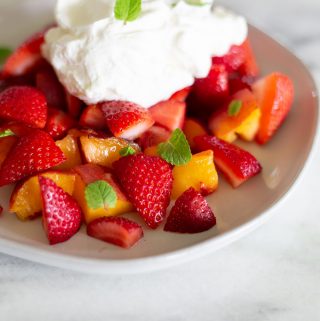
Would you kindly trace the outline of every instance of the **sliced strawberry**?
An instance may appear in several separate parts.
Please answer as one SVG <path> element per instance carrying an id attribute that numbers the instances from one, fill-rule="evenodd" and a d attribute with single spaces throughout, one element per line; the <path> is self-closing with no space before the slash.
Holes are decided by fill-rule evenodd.
<path id="1" fill-rule="evenodd" d="M 275 133 L 287 116 L 292 106 L 294 95 L 294 87 L 290 78 L 283 74 L 275 72 L 255 82 L 252 87 L 258 102 L 261 109 L 260 127 L 256 137 L 257 141 L 261 144 L 266 144 Z"/>
<path id="2" fill-rule="evenodd" d="M 104 115 L 101 109 L 100 105 L 88 105 L 83 111 L 80 118 L 80 122 L 79 122 L 81 126 L 89 128 L 98 129 L 96 130 L 102 129 L 106 127 Z"/>
<path id="3" fill-rule="evenodd" d="M 28 74 L 27 75 L 17 76 L 15 76 L 2 79 L 0 76 L 0 92 L 1 92 L 10 87 L 17 86 L 34 86 L 34 78 L 32 75 Z"/>
<path id="4" fill-rule="evenodd" d="M 89 184 L 98 180 L 102 179 L 102 178 L 105 174 L 105 170 L 101 167 L 97 165 L 93 164 L 83 164 L 85 165 L 81 165 L 77 166 L 73 169 L 81 178 L 85 184 Z"/>
<path id="5" fill-rule="evenodd" d="M 8 58 L 3 67 L 3 75 L 6 77 L 13 76 L 17 76 L 25 74 L 30 70 L 42 59 L 41 54 L 41 46 L 44 41 L 44 35 L 47 29 L 45 31 L 39 32 L 33 35 L 17 48 L 12 55 Z"/>
<path id="6" fill-rule="evenodd" d="M 177 128 L 182 128 L 184 123 L 186 111 L 186 104 L 183 102 L 177 101 L 171 100 L 163 101 L 157 104 L 150 108 L 150 112 L 153 118 L 157 124 L 163 126 L 171 131 L 175 130 Z"/>
<path id="7" fill-rule="evenodd" d="M 47 68 L 37 72 L 36 77 L 36 85 L 39 90 L 44 94 L 47 100 L 48 106 L 61 109 L 65 109 L 64 108 L 66 104 L 66 99 L 64 89 L 53 70 Z"/>
<path id="8" fill-rule="evenodd" d="M 233 77 L 235 78 L 230 78 L 229 81 L 230 95 L 234 94 L 239 91 L 244 89 L 248 89 L 251 90 L 251 86 L 248 79 L 244 77 Z"/>
<path id="9" fill-rule="evenodd" d="M 68 91 L 65 91 L 67 107 L 68 112 L 72 117 L 77 118 L 80 114 L 83 104 L 83 103 L 81 100 L 67 92 Z"/>
<path id="10" fill-rule="evenodd" d="M 123 157 L 114 163 L 114 167 L 115 173 L 119 180 L 122 186 L 124 191 L 139 213 L 143 218 L 149 227 L 155 229 L 163 220 L 166 214 L 166 210 L 169 205 L 173 179 L 172 170 L 169 164 L 160 158 L 155 156 L 149 156 L 142 154 L 136 154 L 127 157 Z"/>
<path id="11" fill-rule="evenodd" d="M 62 111 L 57 109 L 51 108 L 49 108 L 48 111 L 47 123 L 46 124 L 45 131 L 48 132 L 53 139 L 59 139 L 66 135 L 68 131 L 76 125 L 76 121 L 68 115 Z"/>
<path id="12" fill-rule="evenodd" d="M 181 102 L 185 102 L 191 90 L 191 86 L 184 88 L 178 91 L 172 95 L 169 99 L 169 100 Z"/>
<path id="13" fill-rule="evenodd" d="M 233 187 L 237 187 L 246 181 L 250 178 L 258 174 L 262 169 L 261 165 L 253 155 L 237 146 L 229 143 L 225 141 L 221 140 L 216 137 L 207 135 L 199 136 L 194 138 L 196 146 L 199 151 L 204 151 L 209 149 L 213 150 L 214 154 L 214 160 L 218 168 L 226 177 Z"/>
<path id="14" fill-rule="evenodd" d="M 13 147 L 4 161 L 0 170 L 0 186 L 6 185 L 17 181 L 31 175 L 35 174 L 62 163 L 66 159 L 63 153 L 56 145 L 50 135 L 43 131 L 39 130 L 34 130 L 27 135 L 19 138 L 17 143 Z"/>
<path id="15" fill-rule="evenodd" d="M 45 125 L 47 117 L 47 103 L 45 98 L 43 94 L 38 90 L 34 88 L 25 86 L 15 86 L 7 89 L 0 93 L 0 118 L 5 120 L 21 122 L 32 127 L 37 128 L 43 128 Z"/>
<path id="16" fill-rule="evenodd" d="M 249 40 L 247 39 L 242 45 L 243 49 L 245 53 L 245 58 L 244 63 L 240 66 L 239 71 L 240 74 L 244 76 L 257 77 L 259 73 L 259 69 Z"/>
<path id="17" fill-rule="evenodd" d="M 64 242 L 71 238 L 79 229 L 81 225 L 81 209 L 75 200 L 65 191 L 54 183 L 51 179 L 39 175 L 39 180 L 42 200 L 43 204 L 43 226 L 50 244 L 52 245 L 57 243 Z"/>
<path id="18" fill-rule="evenodd" d="M 144 133 L 143 133 L 139 139 L 139 144 L 143 150 L 148 147 L 158 145 L 158 144 L 167 140 L 170 138 L 170 131 L 165 128 L 155 125 L 148 130 Z"/>
<path id="19" fill-rule="evenodd" d="M 176 201 L 169 215 L 166 223 L 163 229 L 166 231 L 182 233 L 197 233 L 205 231 L 213 227 L 216 223 L 216 219 L 214 215 L 205 198 L 201 194 L 191 187 L 182 194 Z"/>
<path id="20" fill-rule="evenodd" d="M 88 224 L 87 229 L 87 234 L 92 237 L 125 248 L 130 248 L 140 240 L 143 236 L 143 231 L 140 225 L 128 219 L 121 217 L 103 217 L 95 220 Z"/>
<path id="21" fill-rule="evenodd" d="M 103 103 L 101 107 L 104 114 L 106 123 L 110 130 L 114 136 L 132 140 L 140 136 L 144 132 L 150 128 L 154 123 L 149 111 L 143 108 L 136 104 L 130 102 L 124 101 L 108 101 Z"/>
<path id="22" fill-rule="evenodd" d="M 6 136 L 8 137 L 4 137 L 0 138 L 0 169 L 3 162 L 6 158 L 10 151 L 16 143 L 18 139 L 16 136 Z"/>
<path id="23" fill-rule="evenodd" d="M 34 129 L 27 126 L 21 123 L 13 122 L 8 122 L 1 125 L 0 126 L 0 132 L 2 132 L 9 129 L 17 136 L 24 136 L 28 134 L 34 130 Z"/>

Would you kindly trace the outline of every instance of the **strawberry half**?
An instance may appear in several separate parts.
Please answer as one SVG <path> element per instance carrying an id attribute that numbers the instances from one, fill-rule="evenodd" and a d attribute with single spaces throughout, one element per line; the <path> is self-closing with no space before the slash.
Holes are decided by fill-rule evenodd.
<path id="1" fill-rule="evenodd" d="M 172 101 L 185 102 L 191 90 L 191 87 L 186 87 L 174 93 L 174 94 L 168 99 Z"/>
<path id="2" fill-rule="evenodd" d="M 143 231 L 140 225 L 132 221 L 122 217 L 102 217 L 95 220 L 88 224 L 87 229 L 87 234 L 92 237 L 125 248 L 129 248 L 139 241 L 143 236 Z"/>
<path id="3" fill-rule="evenodd" d="M 205 198 L 201 194 L 191 187 L 182 194 L 176 201 L 169 215 L 166 223 L 163 229 L 166 231 L 182 233 L 197 233 L 205 231 L 213 227 L 216 223 L 216 219 L 214 215 Z"/>
<path id="4" fill-rule="evenodd" d="M 66 159 L 63 153 L 56 145 L 50 135 L 43 131 L 39 130 L 34 130 L 25 136 L 19 137 L 19 138 L 16 144 L 10 151 L 8 155 L 4 161 L 0 170 L 0 186 L 6 185 L 17 181 L 31 175 L 36 174 L 49 168 L 61 164 Z"/>
<path id="5" fill-rule="evenodd" d="M 95 105 L 94 103 L 94 105 L 90 105 L 85 108 L 82 113 L 79 121 L 80 125 L 84 127 L 96 129 L 97 130 L 102 129 L 106 127 L 104 115 L 99 104 Z"/>
<path id="6" fill-rule="evenodd" d="M 148 147 L 157 145 L 168 140 L 170 137 L 170 131 L 162 127 L 155 125 L 149 129 L 149 130 L 142 134 L 140 138 L 139 139 L 139 144 L 143 150 Z"/>
<path id="7" fill-rule="evenodd" d="M 149 111 L 143 108 L 138 105 L 131 102 L 125 101 L 107 101 L 102 104 L 101 108 L 105 118 L 106 123 L 110 130 L 114 136 L 132 140 L 140 136 L 144 132 L 150 128 L 154 123 Z"/>
<path id="8" fill-rule="evenodd" d="M 45 96 L 38 90 L 32 87 L 24 86 L 15 86 L 7 89 L 0 93 L 0 118 L 5 120 L 12 121 L 18 121 L 35 128 L 42 128 L 45 126 L 47 117 L 47 104 Z"/>
<path id="9" fill-rule="evenodd" d="M 121 184 L 127 196 L 149 227 L 155 229 L 163 220 L 166 214 L 166 210 L 169 205 L 173 179 L 171 166 L 159 157 L 153 156 L 149 156 L 142 154 L 136 154 L 127 157 L 123 157 L 113 164 L 115 173 Z"/>
<path id="10" fill-rule="evenodd" d="M 237 187 L 246 181 L 250 178 L 258 174 L 262 169 L 261 165 L 253 155 L 237 146 L 229 143 L 225 141 L 221 140 L 216 137 L 207 135 L 194 137 L 194 140 L 196 147 L 199 151 L 204 151 L 209 149 L 213 150 L 214 154 L 214 159 L 216 164 L 218 168 L 226 177 L 233 187 Z"/>
<path id="11" fill-rule="evenodd" d="M 67 107 L 68 112 L 72 117 L 77 118 L 80 114 L 83 104 L 83 103 L 81 100 L 74 96 L 67 92 L 69 91 L 65 90 L 66 99 Z"/>
<path id="12" fill-rule="evenodd" d="M 81 225 L 81 209 L 75 200 L 67 193 L 50 179 L 39 175 L 39 181 L 43 206 L 43 226 L 50 244 L 52 245 L 58 243 L 66 241 L 76 234 Z"/>
<path id="13" fill-rule="evenodd" d="M 171 131 L 175 130 L 177 128 L 182 128 L 184 123 L 186 111 L 186 104 L 183 102 L 169 99 L 169 100 L 160 102 L 149 109 L 152 117 L 155 121 L 158 124 L 165 127 Z"/>
<path id="14" fill-rule="evenodd" d="M 294 87 L 290 78 L 280 73 L 273 73 L 255 82 L 252 86 L 253 92 L 256 97 L 261 110 L 260 126 L 256 138 L 257 142 L 261 144 L 267 143 L 277 130 L 285 119 L 289 112 L 293 102 L 294 94 Z"/>

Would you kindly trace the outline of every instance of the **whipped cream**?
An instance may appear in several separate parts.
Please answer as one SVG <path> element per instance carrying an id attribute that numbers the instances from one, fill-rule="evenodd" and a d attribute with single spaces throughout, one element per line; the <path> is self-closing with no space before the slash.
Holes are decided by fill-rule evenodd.
<path id="1" fill-rule="evenodd" d="M 58 0 L 55 13 L 58 26 L 47 32 L 42 50 L 44 56 L 53 66 L 60 80 L 70 93 L 90 104 L 108 100 L 128 100 L 147 108 L 160 101 L 167 99 L 175 92 L 192 84 L 195 77 L 200 78 L 207 76 L 211 66 L 211 56 L 223 56 L 233 44 L 240 45 L 247 36 L 247 25 L 245 19 L 222 8 L 209 5 L 199 6 L 190 5 L 183 1 L 177 1 L 173 7 L 171 1 L 155 0 L 142 0 L 142 12 L 137 20 L 126 23 L 115 19 L 113 11 L 114 0 Z"/>

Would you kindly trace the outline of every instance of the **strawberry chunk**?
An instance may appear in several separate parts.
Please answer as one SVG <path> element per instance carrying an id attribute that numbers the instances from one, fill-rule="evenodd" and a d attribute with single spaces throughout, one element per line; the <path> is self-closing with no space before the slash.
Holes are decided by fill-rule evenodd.
<path id="1" fill-rule="evenodd" d="M 43 204 L 43 226 L 49 242 L 52 245 L 57 243 L 64 242 L 71 238 L 79 229 L 81 225 L 81 209 L 75 200 L 66 192 L 62 188 L 58 186 L 50 179 L 43 176 L 39 176 L 39 180 L 42 200 Z"/>
<path id="2" fill-rule="evenodd" d="M 197 233 L 202 232 L 208 230 L 213 227 L 216 223 L 216 219 L 214 215 L 205 198 L 201 194 L 191 187 L 182 194 L 176 201 L 169 215 L 166 223 L 163 229 L 166 231 L 182 233 Z"/>
<path id="3" fill-rule="evenodd" d="M 119 180 L 127 196 L 149 227 L 155 229 L 163 220 L 166 214 L 166 210 L 169 205 L 173 179 L 172 170 L 169 164 L 160 158 L 155 156 L 149 156 L 142 154 L 137 154 L 126 157 L 123 157 L 114 163 L 114 167 L 115 173 Z"/>
<path id="4" fill-rule="evenodd" d="M 186 103 L 179 101 L 169 99 L 171 100 L 163 101 L 157 104 L 150 108 L 150 112 L 152 116 L 156 123 L 160 125 L 165 127 L 171 131 L 175 130 L 177 128 L 182 128 L 184 123 L 186 111 Z"/>
<path id="5" fill-rule="evenodd" d="M 22 86 L 15 86 L 7 89 L 0 93 L 0 118 L 5 120 L 12 121 L 18 121 L 35 128 L 42 128 L 45 126 L 47 117 L 47 104 L 46 99 L 42 93 L 38 90 L 32 87 Z"/>
<path id="6" fill-rule="evenodd" d="M 99 104 L 95 105 L 90 105 L 85 108 L 82 113 L 80 119 L 80 125 L 84 127 L 96 129 L 97 130 L 102 129 L 106 127 L 104 116 L 104 115 Z"/>
<path id="7" fill-rule="evenodd" d="M 170 138 L 170 131 L 165 128 L 155 125 L 149 129 L 149 130 L 142 134 L 142 135 L 139 139 L 139 144 L 143 150 L 147 148 L 148 147 L 157 145 L 161 143 L 162 142 L 164 142 Z"/>
<path id="8" fill-rule="evenodd" d="M 87 229 L 87 234 L 92 237 L 124 248 L 130 248 L 140 240 L 143 236 L 143 231 L 140 225 L 128 219 L 121 217 L 102 217 L 95 220 L 88 224 Z"/>
<path id="9" fill-rule="evenodd" d="M 247 151 L 235 145 L 219 139 L 217 137 L 206 135 L 198 136 L 194 138 L 195 143 L 198 150 L 203 151 L 210 149 L 213 150 L 214 154 L 215 162 L 219 170 L 222 172 L 233 187 L 237 187 L 246 181 L 250 178 L 258 174 L 262 169 L 261 165 L 255 157 Z"/>
<path id="10" fill-rule="evenodd" d="M 68 112 L 72 117 L 77 118 L 80 114 L 83 104 L 83 103 L 81 100 L 67 92 L 68 91 L 65 91 L 67 107 Z"/>
<path id="11" fill-rule="evenodd" d="M 181 102 L 185 102 L 191 90 L 191 86 L 187 87 L 186 87 L 174 93 L 169 99 L 169 100 L 174 101 Z"/>
<path id="12" fill-rule="evenodd" d="M 59 139 L 66 135 L 69 129 L 73 128 L 76 124 L 75 120 L 65 113 L 63 111 L 52 108 L 49 108 L 48 111 L 47 123 L 46 124 L 45 131 L 48 132 L 53 139 Z"/>
<path id="13" fill-rule="evenodd" d="M 25 136 L 19 137 L 18 141 L 10 151 L 8 155 L 4 161 L 0 170 L 0 186 L 12 183 L 45 170 L 51 167 L 61 164 L 66 159 L 63 153 L 56 145 L 50 135 L 43 131 L 39 130 L 34 130 Z"/>
<path id="14" fill-rule="evenodd" d="M 259 69 L 249 40 L 247 39 L 242 45 L 242 47 L 245 53 L 245 58 L 244 63 L 240 66 L 239 71 L 240 74 L 244 76 L 255 77 L 257 77 L 259 73 Z"/>
<path id="15" fill-rule="evenodd" d="M 292 106 L 294 95 L 294 87 L 290 78 L 283 74 L 275 72 L 255 82 L 252 87 L 253 88 L 253 92 L 256 97 L 261 110 L 260 126 L 256 138 L 257 142 L 261 144 L 266 144 L 275 133 L 287 116 Z"/>
<path id="16" fill-rule="evenodd" d="M 104 115 L 106 123 L 113 135 L 117 137 L 128 139 L 132 140 L 138 137 L 152 126 L 154 122 L 149 111 L 143 108 L 136 104 L 126 101 L 107 101 L 102 104 L 102 111 Z"/>

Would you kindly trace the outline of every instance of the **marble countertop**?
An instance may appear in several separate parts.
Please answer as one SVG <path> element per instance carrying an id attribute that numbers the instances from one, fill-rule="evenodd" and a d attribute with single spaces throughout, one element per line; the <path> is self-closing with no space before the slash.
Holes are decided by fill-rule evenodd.
<path id="1" fill-rule="evenodd" d="M 320 210 L 319 181 L 320 147 L 296 189 L 278 209 L 276 215 L 264 225 L 244 238 L 219 251 L 187 264 L 156 272 L 125 276 L 102 276 L 88 275 L 41 265 L 0 254 L 0 321 L 38 321 L 107 320 L 132 321 L 136 320 L 175 321 L 184 320 L 251 321 L 283 321 L 320 320 Z M 320 4 L 317 0 L 291 1 L 287 6 L 288 1 L 268 0 L 259 1 L 243 0 L 220 0 L 220 2 L 246 15 L 250 22 L 275 37 L 302 59 L 312 72 L 320 88 Z M 11 1 L 1 0 L 0 5 L 10 5 Z M 39 22 L 44 21 L 46 17 L 39 15 Z M 28 2 L 20 0 L 21 4 Z"/>

